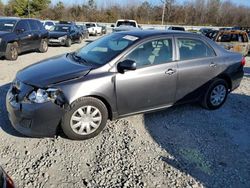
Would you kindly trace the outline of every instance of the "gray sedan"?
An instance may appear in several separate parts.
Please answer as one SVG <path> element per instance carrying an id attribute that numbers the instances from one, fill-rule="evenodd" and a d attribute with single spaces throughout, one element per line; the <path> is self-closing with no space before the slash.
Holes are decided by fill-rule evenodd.
<path id="1" fill-rule="evenodd" d="M 173 31 L 135 31 L 114 33 L 101 38 L 87 45 L 78 51 L 49 59 L 30 66 L 18 72 L 7 94 L 6 103 L 11 123 L 17 131 L 30 136 L 53 136 L 60 127 L 70 139 L 87 139 L 95 136 L 100 133 L 105 126 L 108 119 L 112 120 L 130 115 L 164 109 L 179 104 L 190 102 L 198 102 L 207 109 L 214 110 L 222 106 L 226 99 L 228 94 L 239 86 L 243 75 L 244 57 L 240 54 L 227 51 L 206 37 L 196 34 Z"/>

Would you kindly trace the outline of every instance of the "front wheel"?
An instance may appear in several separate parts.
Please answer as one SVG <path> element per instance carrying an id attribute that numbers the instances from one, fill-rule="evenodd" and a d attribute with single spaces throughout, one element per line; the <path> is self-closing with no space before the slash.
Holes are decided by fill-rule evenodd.
<path id="1" fill-rule="evenodd" d="M 88 139 L 94 137 L 100 133 L 106 125 L 108 117 L 108 112 L 106 107 L 103 102 L 95 98 L 91 97 L 83 97 L 73 102 L 69 109 L 65 114 L 62 120 L 62 125 L 61 125 L 64 132 L 68 137 L 68 138 L 76 140 L 83 140 Z"/>
<path id="2" fill-rule="evenodd" d="M 17 60 L 18 56 L 18 45 L 15 41 L 14 43 L 8 43 L 6 49 L 5 57 L 7 60 L 11 60 L 12 61 Z"/>
<path id="3" fill-rule="evenodd" d="M 228 85 L 226 81 L 218 78 L 219 79 L 215 79 L 209 86 L 204 96 L 201 105 L 202 103 L 202 106 L 210 110 L 215 110 L 221 107 L 225 102 L 227 98 L 228 92 Z"/>
<path id="4" fill-rule="evenodd" d="M 83 38 L 84 37 L 80 36 L 78 42 L 80 45 L 82 42 Z"/>

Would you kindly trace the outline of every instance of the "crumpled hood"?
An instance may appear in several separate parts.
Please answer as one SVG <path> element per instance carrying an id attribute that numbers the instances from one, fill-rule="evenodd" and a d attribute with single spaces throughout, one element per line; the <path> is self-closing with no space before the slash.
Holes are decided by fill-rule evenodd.
<path id="1" fill-rule="evenodd" d="M 58 38 L 64 36 L 69 34 L 66 32 L 56 32 L 52 31 L 50 32 L 49 33 L 49 38 Z"/>
<path id="2" fill-rule="evenodd" d="M 85 65 L 81 64 L 77 64 L 74 60 L 68 57 L 68 55 L 61 55 L 63 56 L 59 56 L 45 60 L 27 67 L 19 71 L 16 76 L 17 79 L 27 84 L 43 88 L 53 84 L 72 79 L 84 76 L 90 71 L 92 67 L 90 66 Z"/>
<path id="3" fill-rule="evenodd" d="M 130 26 L 121 25 L 121 26 L 113 28 L 114 33 L 115 32 L 122 31 L 128 31 L 141 30 L 141 29 L 136 27 Z"/>

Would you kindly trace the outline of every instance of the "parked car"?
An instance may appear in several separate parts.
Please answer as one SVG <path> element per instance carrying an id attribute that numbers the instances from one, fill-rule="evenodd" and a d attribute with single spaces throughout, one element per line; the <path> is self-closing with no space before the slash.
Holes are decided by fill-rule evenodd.
<path id="1" fill-rule="evenodd" d="M 107 27 L 103 25 L 97 24 L 98 26 L 102 28 L 102 34 L 106 34 L 107 32 Z"/>
<path id="2" fill-rule="evenodd" d="M 248 34 L 244 31 L 233 30 L 229 31 L 220 31 L 217 35 L 215 41 L 220 45 L 229 51 L 238 52 L 244 55 L 245 57 L 248 53 L 250 48 L 250 44 Z"/>
<path id="3" fill-rule="evenodd" d="M 9 176 L 3 169 L 0 165 L 0 188 L 15 188 L 15 186 L 13 181 Z"/>
<path id="4" fill-rule="evenodd" d="M 19 54 L 23 52 L 35 50 L 37 50 L 42 53 L 47 52 L 48 48 L 48 33 L 45 29 L 40 21 L 35 19 L 24 19 L 18 18 L 2 17 L 0 20 L 0 57 L 4 57 L 8 60 L 15 60 L 17 59 Z"/>
<path id="5" fill-rule="evenodd" d="M 141 30 L 141 28 L 138 24 L 136 20 L 120 19 L 118 20 L 117 20 L 115 25 L 112 24 L 111 27 L 113 27 L 113 32 L 128 31 Z"/>
<path id="6" fill-rule="evenodd" d="M 59 21 L 58 24 L 72 25 L 76 25 L 76 23 L 72 21 Z"/>
<path id="7" fill-rule="evenodd" d="M 50 20 L 44 20 L 46 21 L 42 21 L 43 25 L 45 28 L 45 29 L 49 31 L 50 30 L 55 26 L 55 22 Z"/>
<path id="8" fill-rule="evenodd" d="M 81 43 L 83 38 L 82 35 L 78 29 L 75 25 L 60 24 L 56 24 L 53 29 L 49 33 L 49 44 L 52 45 L 63 45 L 69 47 L 73 44 L 71 43 Z"/>
<path id="9" fill-rule="evenodd" d="M 239 86 L 244 73 L 243 68 L 246 59 L 240 54 L 227 51 L 206 37 L 201 35 L 185 32 L 167 31 L 145 30 L 113 33 L 88 44 L 78 51 L 55 57 L 30 66 L 18 72 L 6 96 L 6 104 L 10 120 L 14 128 L 25 135 L 34 136 L 54 136 L 59 125 L 67 136 L 72 139 L 86 139 L 96 136 L 105 126 L 108 118 L 112 120 L 135 114 L 153 111 L 167 108 L 171 106 L 188 102 L 199 102 L 204 107 L 211 110 L 219 109 L 226 100 L 228 94 Z"/>
<path id="10" fill-rule="evenodd" d="M 215 39 L 217 36 L 219 32 L 218 30 L 212 30 L 208 32 L 205 36 L 211 39 L 211 40 L 215 40 Z"/>
<path id="11" fill-rule="evenodd" d="M 78 25 L 75 27 L 77 27 L 83 38 L 89 38 L 89 35 L 88 30 L 85 25 Z"/>
<path id="12" fill-rule="evenodd" d="M 100 25 L 99 27 L 97 23 L 87 23 L 85 24 L 87 28 L 90 35 L 92 35 L 97 36 L 98 34 L 102 34 L 102 28 Z"/>
<path id="13" fill-rule="evenodd" d="M 200 33 L 206 36 L 209 32 L 213 31 L 213 29 L 209 28 L 201 28 L 199 31 Z"/>
<path id="14" fill-rule="evenodd" d="M 185 31 L 185 28 L 183 27 L 171 26 L 167 29 L 170 30 L 174 30 L 181 31 Z"/>

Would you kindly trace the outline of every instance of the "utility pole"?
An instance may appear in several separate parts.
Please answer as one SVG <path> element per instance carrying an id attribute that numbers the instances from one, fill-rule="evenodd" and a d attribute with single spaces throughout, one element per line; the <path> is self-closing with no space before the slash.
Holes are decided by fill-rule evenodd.
<path id="1" fill-rule="evenodd" d="M 28 16 L 30 19 L 30 0 L 28 0 Z"/>
<path id="2" fill-rule="evenodd" d="M 165 15 L 166 1 L 164 0 L 162 1 L 163 3 L 163 7 L 162 14 L 162 25 L 164 25 L 164 19 Z M 164 1 L 165 2 L 163 2 L 163 1 Z"/>

